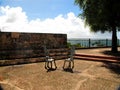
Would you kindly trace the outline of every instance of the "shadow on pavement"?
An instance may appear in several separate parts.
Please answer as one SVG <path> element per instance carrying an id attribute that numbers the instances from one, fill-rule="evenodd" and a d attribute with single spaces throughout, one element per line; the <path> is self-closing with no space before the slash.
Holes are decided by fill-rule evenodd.
<path id="1" fill-rule="evenodd" d="M 103 54 L 108 55 L 119 57 L 120 57 L 120 51 L 119 51 L 116 53 L 114 53 L 110 51 L 106 50 L 107 51 L 102 51 Z"/>
<path id="2" fill-rule="evenodd" d="M 65 72 L 68 72 L 73 73 L 73 69 L 69 68 L 64 69 Z"/>
<path id="3" fill-rule="evenodd" d="M 111 63 L 105 62 L 103 66 L 102 64 L 102 66 L 107 68 L 108 69 L 113 73 L 115 73 L 119 75 L 120 75 L 120 63 Z"/>
<path id="4" fill-rule="evenodd" d="M 0 84 L 0 90 L 3 90 L 2 86 Z"/>

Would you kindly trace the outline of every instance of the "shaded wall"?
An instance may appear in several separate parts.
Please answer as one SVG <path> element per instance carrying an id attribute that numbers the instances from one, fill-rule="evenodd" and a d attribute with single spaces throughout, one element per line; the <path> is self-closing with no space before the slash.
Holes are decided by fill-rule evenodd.
<path id="1" fill-rule="evenodd" d="M 21 58 L 38 57 L 43 56 L 43 46 L 45 46 L 50 49 L 55 48 L 53 49 L 58 48 L 66 48 L 67 46 L 67 35 L 65 34 L 55 34 L 39 33 L 21 33 L 11 32 L 13 33 L 9 32 L 0 32 L 0 59 L 8 59 Z"/>

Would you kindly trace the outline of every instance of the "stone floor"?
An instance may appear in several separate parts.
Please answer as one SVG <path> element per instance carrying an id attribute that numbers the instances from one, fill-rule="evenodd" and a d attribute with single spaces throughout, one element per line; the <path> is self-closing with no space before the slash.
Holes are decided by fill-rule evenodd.
<path id="1" fill-rule="evenodd" d="M 76 53 L 91 54 L 96 55 L 106 55 L 109 56 L 107 55 L 111 56 L 112 55 L 106 52 L 110 52 L 111 50 L 111 48 L 93 48 L 91 49 L 80 49 L 76 50 Z M 119 53 L 118 53 L 120 57 L 120 47 L 118 47 L 118 49 Z"/>
<path id="2" fill-rule="evenodd" d="M 18 65 L 8 66 L 0 67 L 0 90 L 116 90 L 120 85 L 120 64 L 116 63 L 104 63 L 100 62 L 90 61 L 76 59 L 74 60 L 75 66 L 73 70 L 73 73 L 64 71 L 62 68 L 64 62 L 65 61 L 61 60 L 56 61 L 57 67 L 58 67 L 57 70 L 49 72 L 48 73 L 44 67 L 44 62 L 28 64 Z M 91 54 L 100 54 L 101 52 L 100 50 L 96 49 L 91 49 L 91 51 L 89 50 L 85 50 L 88 52 L 94 52 Z M 82 51 L 78 50 L 75 52 L 79 53 Z M 108 49 L 103 49 L 106 50 Z"/>

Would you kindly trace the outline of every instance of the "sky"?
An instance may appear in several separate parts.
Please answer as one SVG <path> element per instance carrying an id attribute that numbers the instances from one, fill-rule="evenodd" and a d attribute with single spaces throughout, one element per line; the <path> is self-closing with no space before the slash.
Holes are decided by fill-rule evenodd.
<path id="1" fill-rule="evenodd" d="M 111 33 L 107 32 L 104 34 L 99 33 L 101 32 L 95 33 L 91 32 L 89 28 L 89 26 L 86 26 L 84 20 L 77 16 L 82 12 L 77 5 L 74 4 L 74 0 L 0 0 L 0 28 L 2 32 L 20 32 L 45 33 L 60 33 L 67 34 L 67 37 L 70 38 L 98 38 L 111 39 Z M 118 33 L 118 38 L 120 38 L 120 33 Z"/>

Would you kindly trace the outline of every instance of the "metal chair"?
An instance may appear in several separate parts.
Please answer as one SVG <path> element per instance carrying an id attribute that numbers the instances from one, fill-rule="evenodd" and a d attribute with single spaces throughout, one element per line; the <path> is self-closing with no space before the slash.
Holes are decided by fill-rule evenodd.
<path id="1" fill-rule="evenodd" d="M 54 58 L 53 60 L 53 58 L 48 55 L 50 55 L 48 50 L 45 45 L 44 49 L 45 57 L 45 69 L 47 69 L 49 71 L 56 70 L 57 68 L 56 63 Z M 54 67 L 54 68 L 53 69 L 53 67 Z"/>
<path id="2" fill-rule="evenodd" d="M 63 70 L 68 71 L 69 71 L 73 72 L 74 64 L 74 60 L 75 48 L 73 45 L 69 51 L 68 58 L 64 60 L 63 69 Z M 68 66 L 65 65 L 68 64 Z"/>

